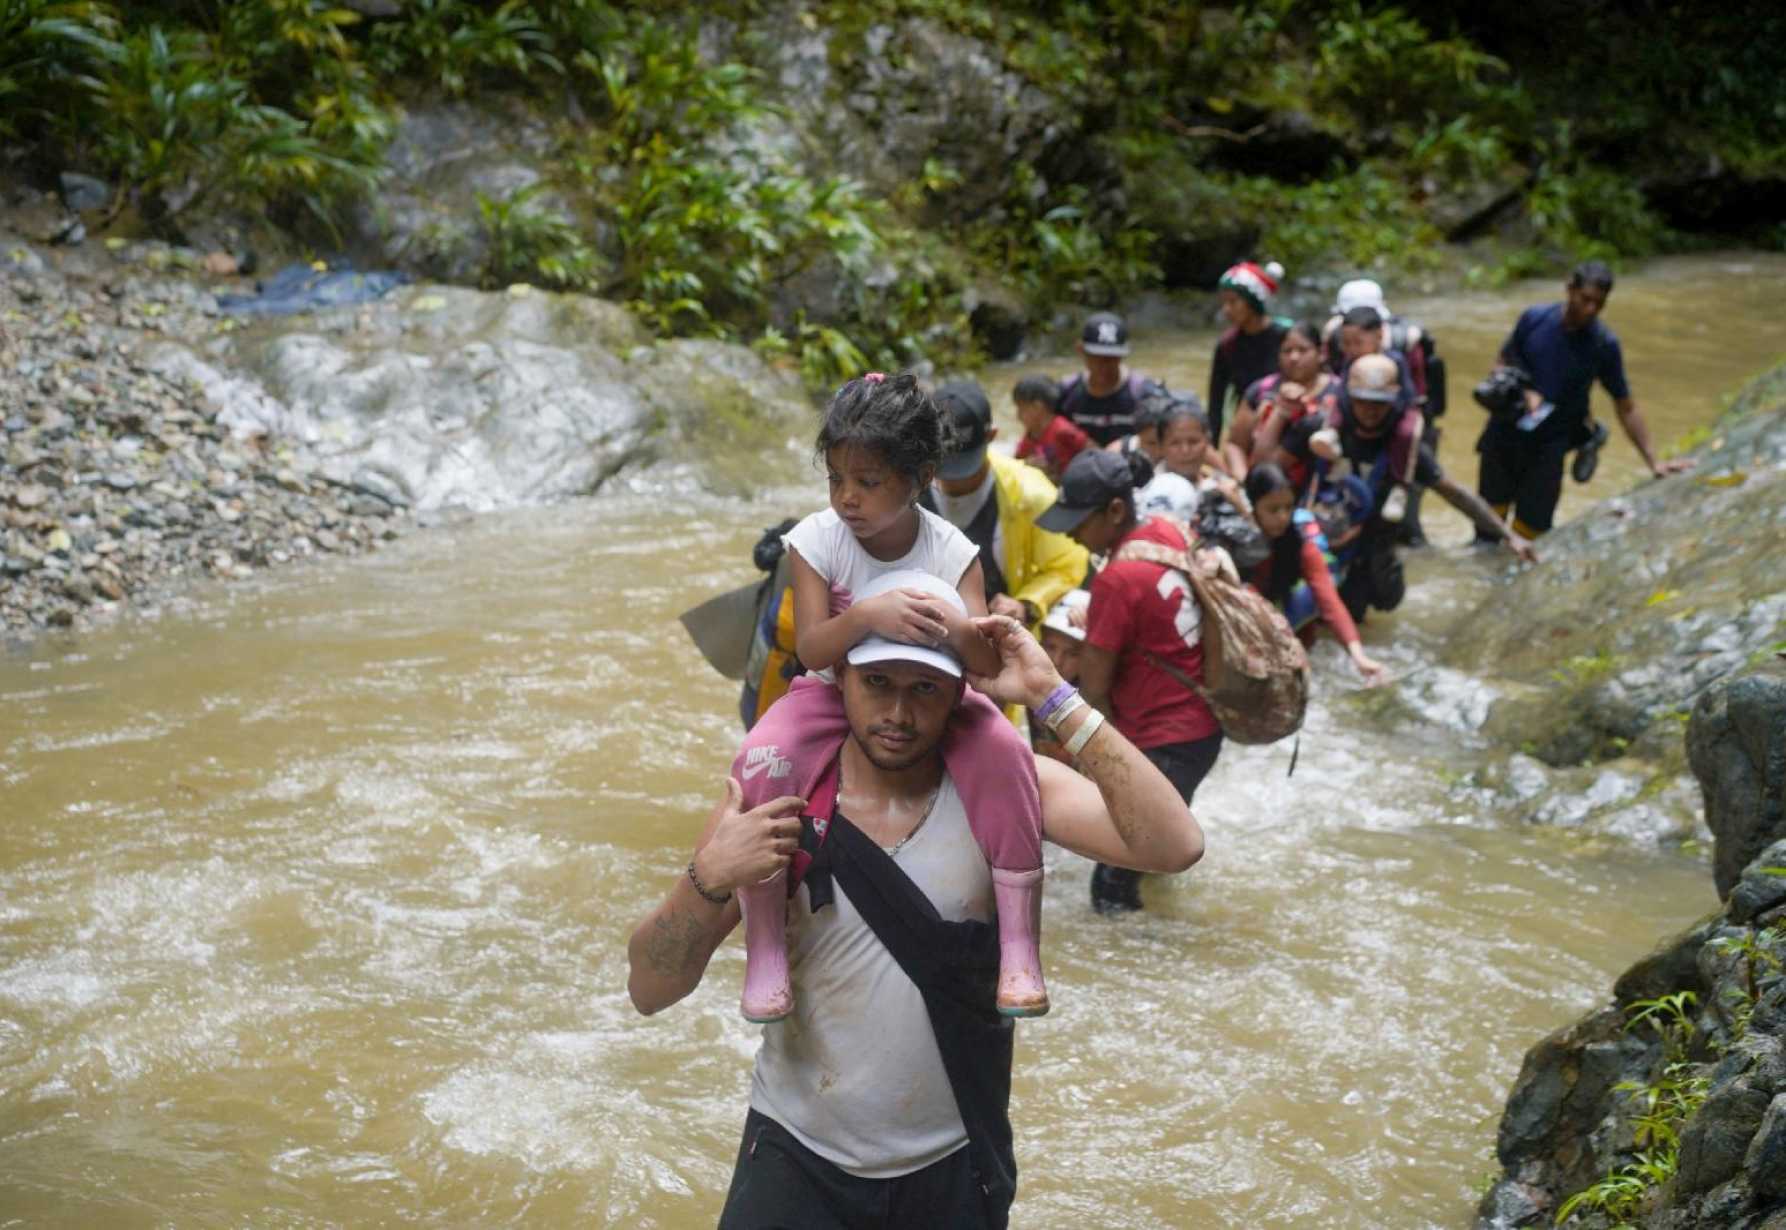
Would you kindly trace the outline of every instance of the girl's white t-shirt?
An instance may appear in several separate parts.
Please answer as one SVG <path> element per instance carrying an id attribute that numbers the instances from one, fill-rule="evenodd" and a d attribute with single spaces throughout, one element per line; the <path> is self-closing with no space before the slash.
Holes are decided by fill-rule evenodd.
<path id="1" fill-rule="evenodd" d="M 924 571 L 956 587 L 978 555 L 978 549 L 961 531 L 939 516 L 919 506 L 919 531 L 911 549 L 897 560 L 882 561 L 869 554 L 834 510 L 827 508 L 806 517 L 782 538 L 784 546 L 793 549 L 827 584 L 839 586 L 853 595 L 860 593 L 869 582 L 886 573 L 912 569 Z"/>
<path id="2" fill-rule="evenodd" d="M 784 546 L 793 550 L 828 584 L 841 587 L 853 597 L 884 573 L 914 569 L 924 571 L 958 588 L 963 575 L 978 556 L 978 548 L 961 531 L 940 516 L 918 506 L 919 530 L 911 550 L 897 560 L 883 561 L 871 556 L 834 510 L 827 508 L 806 517 L 782 538 Z M 812 672 L 819 678 L 835 683 L 835 673 L 831 668 Z"/>

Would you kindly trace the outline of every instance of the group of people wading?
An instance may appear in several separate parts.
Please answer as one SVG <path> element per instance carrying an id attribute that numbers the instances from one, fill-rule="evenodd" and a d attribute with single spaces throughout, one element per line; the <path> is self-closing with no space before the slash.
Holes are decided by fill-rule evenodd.
<path id="1" fill-rule="evenodd" d="M 1244 262 L 1223 275 L 1220 295 L 1230 326 L 1216 346 L 1207 404 L 1129 370 L 1126 322 L 1109 311 L 1089 316 L 1077 346 L 1084 368 L 1060 382 L 1026 377 L 1011 392 L 1022 435 L 1011 455 L 996 450 L 991 402 L 972 381 L 926 388 L 910 374 L 855 378 L 831 397 L 815 444 L 829 483 L 829 507 L 767 533 L 757 558 L 766 571 L 741 712 L 749 731 L 682 875 L 631 936 L 629 992 L 640 1011 L 653 1014 L 692 992 L 724 937 L 745 924 L 744 1016 L 765 1025 L 722 1227 L 1005 1227 L 1017 1182 L 1008 1109 L 1014 1020 L 1049 1010 L 1039 947 L 1044 839 L 1093 861 L 1092 906 L 1117 913 L 1141 908 L 1141 874 L 1182 872 L 1202 857 L 1204 836 L 1188 805 L 1222 751 L 1223 725 L 1206 697 L 1204 575 L 1243 580 L 1281 612 L 1282 635 L 1308 641 L 1325 624 L 1368 684 L 1384 676 L 1357 631 L 1369 608 L 1393 609 L 1405 590 L 1396 544 L 1419 541 L 1418 494 L 1430 489 L 1527 562 L 1552 519 L 1568 454 L 1585 482 L 1607 433 L 1587 415 L 1592 383 L 1608 389 L 1628 436 L 1657 476 L 1680 464 L 1656 460 L 1624 376 L 1617 338 L 1597 319 L 1613 283 L 1604 265 L 1583 263 L 1569 280 L 1564 302 L 1524 312 L 1478 397 L 1489 410 L 1477 492 L 1453 484 L 1433 455 L 1446 378 L 1430 333 L 1391 314 L 1376 282 L 1347 282 L 1326 322 L 1289 322 L 1270 315 L 1281 269 Z"/>

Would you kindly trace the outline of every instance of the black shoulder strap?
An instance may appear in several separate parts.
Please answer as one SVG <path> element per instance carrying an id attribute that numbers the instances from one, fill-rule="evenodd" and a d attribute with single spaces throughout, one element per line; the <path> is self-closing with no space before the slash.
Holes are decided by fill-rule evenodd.
<path id="1" fill-rule="evenodd" d="M 944 921 L 926 895 L 879 845 L 839 813 L 835 816 L 806 878 L 811 892 L 834 877 L 863 919 L 922 994 L 944 1064 L 968 1137 L 976 1177 L 985 1195 L 988 1224 L 994 1230 L 1005 1230 L 1016 1187 L 1016 1165 L 1008 1110 L 1014 1037 L 1013 1023 L 996 1012 L 999 948 L 995 923 Z"/>

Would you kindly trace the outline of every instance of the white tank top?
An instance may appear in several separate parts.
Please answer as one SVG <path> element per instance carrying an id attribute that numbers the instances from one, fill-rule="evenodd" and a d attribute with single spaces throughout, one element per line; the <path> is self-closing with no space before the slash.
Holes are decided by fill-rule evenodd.
<path id="1" fill-rule="evenodd" d="M 865 923 L 841 887 L 834 884 L 834 903 L 814 916 L 804 884 L 790 904 L 787 937 L 795 1004 L 792 1016 L 765 1027 L 752 1081 L 750 1106 L 779 1123 L 808 1148 L 857 1178 L 890 1178 L 920 1170 L 968 1143 L 920 992 Z M 893 858 L 947 920 L 992 920 L 994 909 L 990 869 L 971 832 L 959 797 L 946 774 L 929 818 Z"/>

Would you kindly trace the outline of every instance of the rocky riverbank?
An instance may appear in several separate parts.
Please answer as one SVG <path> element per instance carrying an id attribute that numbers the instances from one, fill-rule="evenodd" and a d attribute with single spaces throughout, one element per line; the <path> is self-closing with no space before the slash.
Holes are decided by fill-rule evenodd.
<path id="1" fill-rule="evenodd" d="M 1614 495 L 1544 537 L 1538 566 L 1517 571 L 1457 619 L 1430 667 L 1354 702 L 1372 720 L 1488 748 L 1488 761 L 1453 783 L 1452 795 L 1467 808 L 1588 834 L 1675 846 L 1705 838 L 1704 819 L 1680 738 L 1695 702 L 1712 684 L 1766 658 L 1786 641 L 1786 552 L 1779 549 L 1786 520 L 1786 365 L 1752 379 L 1704 434 L 1693 471 Z"/>
<path id="2" fill-rule="evenodd" d="M 1720 912 L 1662 946 L 1616 981 L 1610 1002 L 1534 1046 L 1525 1059 L 1500 1126 L 1497 1151 L 1503 1172 L 1481 1202 L 1478 1228 L 1498 1230 L 1558 1223 L 1585 1228 L 1641 1226 L 1649 1230 L 1782 1230 L 1786 1225 L 1786 761 L 1786 666 L 1774 662 L 1718 682 L 1698 696 L 1687 730 L 1686 746 L 1715 841 L 1714 880 L 1725 905 Z"/>
<path id="3" fill-rule="evenodd" d="M 219 420 L 219 404 L 151 367 L 143 353 L 164 336 L 149 323 L 165 315 L 152 302 L 130 305 L 120 284 L 83 285 L 54 275 L 15 247 L 11 270 L 0 281 L 0 413 L 5 435 L 0 470 L 0 627 L 11 641 L 50 627 L 82 627 L 128 606 L 151 606 L 176 583 L 199 576 L 234 579 L 317 554 L 359 552 L 397 535 L 413 521 L 402 505 L 319 475 L 265 435 L 240 436 Z"/>
<path id="4" fill-rule="evenodd" d="M 46 249 L 0 233 L 0 635 L 17 642 L 50 628 L 83 628 L 128 608 L 146 609 L 198 577 L 230 581 L 317 555 L 365 551 L 415 525 L 459 514 L 588 495 L 620 475 L 648 468 L 661 484 L 748 486 L 811 412 L 798 380 L 743 347 L 705 341 L 652 342 L 621 307 L 583 296 L 415 285 L 373 302 L 246 324 L 218 306 L 221 291 L 253 292 L 252 283 L 207 272 L 200 254 L 149 242 Z"/>

